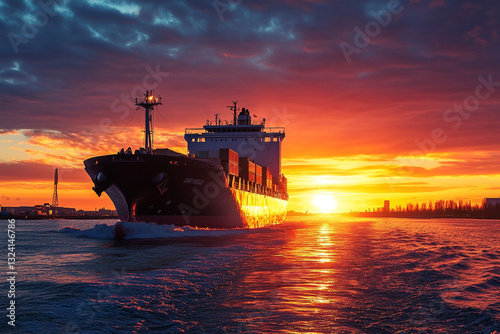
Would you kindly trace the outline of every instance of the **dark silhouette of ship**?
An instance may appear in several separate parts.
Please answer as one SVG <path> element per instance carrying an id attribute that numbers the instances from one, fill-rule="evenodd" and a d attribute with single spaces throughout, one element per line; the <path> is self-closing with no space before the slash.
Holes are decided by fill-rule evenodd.
<path id="1" fill-rule="evenodd" d="M 86 171 L 94 183 L 93 189 L 99 196 L 104 192 L 110 197 L 114 204 L 120 219 L 127 222 L 151 222 L 162 224 L 186 225 L 205 228 L 254 228 L 281 223 L 285 218 L 288 199 L 286 178 L 281 173 L 281 144 L 285 136 L 285 128 L 266 128 L 265 121 L 254 122 L 248 109 L 237 107 L 237 101 L 228 107 L 233 111 L 233 121 L 220 121 L 217 113 L 214 122 L 207 121 L 203 128 L 186 129 L 185 134 L 189 154 L 185 155 L 168 149 L 152 149 L 153 110 L 161 104 L 161 98 L 156 98 L 151 91 L 147 91 L 143 100 L 136 100 L 136 105 L 145 111 L 145 146 L 134 152 L 129 148 L 112 155 L 94 157 L 84 161 Z"/>

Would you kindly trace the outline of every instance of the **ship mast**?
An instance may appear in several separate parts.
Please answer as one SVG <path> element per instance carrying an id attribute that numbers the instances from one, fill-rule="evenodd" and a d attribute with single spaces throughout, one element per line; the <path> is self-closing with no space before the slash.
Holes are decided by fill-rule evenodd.
<path id="1" fill-rule="evenodd" d="M 238 110 L 237 106 L 238 100 L 236 101 L 232 101 L 234 105 L 235 106 L 226 106 L 232 110 L 234 112 L 233 117 L 233 125 L 237 125 L 237 110 Z"/>
<path id="2" fill-rule="evenodd" d="M 138 101 L 137 97 L 134 104 L 145 109 L 145 150 L 148 154 L 152 152 L 152 141 L 153 123 L 152 112 L 155 106 L 161 105 L 161 97 L 157 98 L 154 97 L 153 92 L 148 90 L 144 95 L 145 97 L 143 101 Z"/>

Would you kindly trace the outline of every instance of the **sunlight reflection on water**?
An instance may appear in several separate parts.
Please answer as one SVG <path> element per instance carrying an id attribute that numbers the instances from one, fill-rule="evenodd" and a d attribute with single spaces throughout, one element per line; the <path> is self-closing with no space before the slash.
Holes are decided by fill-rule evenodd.
<path id="1" fill-rule="evenodd" d="M 35 222 L 20 226 L 19 249 L 24 250 L 18 261 L 23 264 L 22 290 L 19 301 L 26 316 L 19 326 L 23 332 L 63 332 L 68 324 L 86 333 L 144 332 L 171 333 L 183 332 L 202 333 L 236 332 L 241 333 L 474 333 L 487 334 L 500 328 L 500 270 L 499 221 L 374 219 L 331 217 L 289 217 L 287 223 L 270 228 L 247 231 L 200 231 L 176 232 L 174 237 L 152 238 L 116 241 L 103 239 L 98 235 L 103 226 L 77 237 L 69 232 L 57 233 L 67 222 L 51 222 L 52 230 Z M 92 229 L 94 223 L 73 224 L 74 229 Z"/>

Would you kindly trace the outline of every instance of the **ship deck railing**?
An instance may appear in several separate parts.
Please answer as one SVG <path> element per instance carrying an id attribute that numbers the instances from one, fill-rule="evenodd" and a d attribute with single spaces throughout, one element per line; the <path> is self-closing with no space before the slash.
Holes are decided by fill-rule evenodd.
<path id="1" fill-rule="evenodd" d="M 239 126 L 228 126 L 227 128 L 221 127 L 220 131 L 216 132 L 216 134 L 223 133 L 230 133 L 251 132 L 256 132 L 250 128 L 246 128 L 242 125 L 240 129 Z M 204 128 L 185 128 L 185 135 L 197 135 L 210 134 L 214 134 L 214 132 L 209 131 Z M 261 132 L 265 133 L 274 134 L 285 134 L 285 127 L 269 127 L 267 128 L 262 128 Z"/>
<path id="2" fill-rule="evenodd" d="M 218 121 L 207 121 L 206 125 L 209 126 L 239 126 L 239 124 L 237 125 L 233 124 L 233 122 L 231 121 L 224 121 L 220 120 Z M 247 125 L 260 126 L 264 126 L 265 124 L 265 122 L 261 121 L 253 121 L 249 123 L 251 124 L 244 124 Z"/>
<path id="3" fill-rule="evenodd" d="M 233 189 L 244 191 L 252 193 L 264 195 L 280 199 L 288 200 L 288 194 L 279 190 L 274 190 L 273 188 L 265 187 L 264 185 L 232 175 L 229 175 L 229 187 Z"/>

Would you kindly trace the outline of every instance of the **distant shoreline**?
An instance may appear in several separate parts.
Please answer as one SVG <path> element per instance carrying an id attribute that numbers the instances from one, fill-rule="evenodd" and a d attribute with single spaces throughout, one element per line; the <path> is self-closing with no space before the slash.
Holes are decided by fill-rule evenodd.
<path id="1" fill-rule="evenodd" d="M 411 213 L 401 212 L 391 213 L 369 212 L 358 212 L 354 213 L 348 213 L 344 215 L 356 217 L 379 218 L 404 218 L 427 219 L 444 219 L 442 218 L 451 219 L 500 219 L 500 215 L 470 214 L 427 214 Z"/>
<path id="2" fill-rule="evenodd" d="M 420 212 L 419 213 L 413 212 L 389 212 L 391 213 L 383 212 L 354 212 L 332 213 L 328 214 L 318 213 L 307 213 L 290 211 L 286 216 L 293 217 L 301 216 L 301 217 L 326 215 L 337 216 L 362 217 L 367 218 L 404 218 L 427 219 L 500 219 L 500 214 L 494 214 L 476 213 L 472 214 L 468 213 L 461 214 L 457 213 L 434 213 L 432 214 Z"/>
<path id="3" fill-rule="evenodd" d="M 62 216 L 58 215 L 54 216 L 34 215 L 0 215 L 0 220 L 6 220 L 10 219 L 21 220 L 54 220 L 58 219 L 77 220 L 92 220 L 113 219 L 119 219 L 118 216 L 106 216 L 94 215 L 72 216 Z"/>

